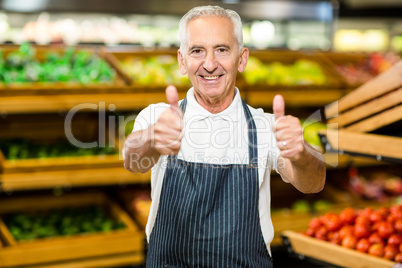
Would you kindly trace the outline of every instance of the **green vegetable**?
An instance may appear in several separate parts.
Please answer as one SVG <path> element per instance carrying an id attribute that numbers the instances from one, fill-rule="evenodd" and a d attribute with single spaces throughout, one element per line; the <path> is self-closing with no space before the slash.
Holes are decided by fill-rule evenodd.
<path id="1" fill-rule="evenodd" d="M 111 217 L 103 207 L 94 205 L 85 207 L 70 207 L 57 210 L 41 211 L 26 213 L 19 213 L 9 214 L 4 216 L 4 221 L 13 236 L 17 241 L 28 240 L 32 240 L 40 238 L 68 235 L 74 235 L 87 233 L 104 232 L 108 232 L 114 230 L 125 228 L 125 224 Z"/>
<path id="2" fill-rule="evenodd" d="M 48 145 L 44 144 L 38 144 L 32 141 L 25 139 L 19 139 L 6 139 L 0 140 L 0 149 L 3 153 L 6 159 L 8 160 L 27 159 L 38 158 L 79 156 L 92 155 L 110 155 L 117 154 L 117 151 L 115 147 L 109 145 L 104 147 L 84 148 L 79 148 L 66 141 L 60 141 L 56 143 Z"/>
<path id="3" fill-rule="evenodd" d="M 35 50 L 29 43 L 25 43 L 20 46 L 18 50 L 9 53 L 5 59 L 0 50 L 0 82 L 10 83 L 19 82 L 78 82 L 86 84 L 104 82 L 110 82 L 115 80 L 115 70 L 110 67 L 107 62 L 100 58 L 96 55 L 84 50 L 77 51 L 72 47 L 67 48 L 64 52 L 64 54 L 60 54 L 52 52 L 46 53 L 44 62 L 40 62 L 35 59 Z"/>

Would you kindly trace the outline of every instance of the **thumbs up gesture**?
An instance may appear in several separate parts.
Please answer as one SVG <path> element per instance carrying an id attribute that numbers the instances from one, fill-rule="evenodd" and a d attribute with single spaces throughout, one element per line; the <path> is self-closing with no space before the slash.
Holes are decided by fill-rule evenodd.
<path id="1" fill-rule="evenodd" d="M 174 155 L 178 153 L 181 146 L 181 142 L 183 135 L 182 131 L 183 127 L 183 114 L 181 109 L 178 103 L 179 98 L 177 90 L 174 86 L 168 86 L 165 91 L 166 95 L 167 102 L 171 107 L 164 111 L 154 126 L 154 133 L 153 146 L 160 154 L 164 155 L 168 154 L 170 155 Z"/>
<path id="2" fill-rule="evenodd" d="M 278 146 L 281 152 L 281 156 L 288 159 L 292 161 L 297 161 L 301 156 L 304 150 L 304 146 L 303 129 L 298 118 L 289 115 L 285 115 L 285 101 L 281 95 L 276 95 L 273 100 L 273 111 L 275 118 L 275 122 L 273 128 L 274 134 L 276 138 Z"/>

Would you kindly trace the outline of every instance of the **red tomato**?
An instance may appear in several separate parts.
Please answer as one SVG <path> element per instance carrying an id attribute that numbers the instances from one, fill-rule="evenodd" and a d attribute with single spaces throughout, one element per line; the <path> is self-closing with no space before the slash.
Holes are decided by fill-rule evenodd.
<path id="1" fill-rule="evenodd" d="M 378 227 L 378 234 L 384 239 L 388 238 L 391 234 L 395 233 L 395 229 L 391 223 L 387 222 L 381 222 Z"/>
<path id="2" fill-rule="evenodd" d="M 368 225 L 359 223 L 359 224 L 354 225 L 353 233 L 356 238 L 358 239 L 362 238 L 366 238 L 370 236 L 371 232 L 370 226 Z"/>
<path id="3" fill-rule="evenodd" d="M 397 254 L 399 253 L 397 248 L 396 247 L 391 245 L 387 245 L 384 249 L 384 253 L 383 257 L 390 260 L 394 260 Z"/>
<path id="4" fill-rule="evenodd" d="M 379 222 L 387 220 L 386 219 L 386 215 L 385 215 L 379 211 L 376 211 L 371 214 L 370 214 L 369 218 L 371 223 Z"/>
<path id="5" fill-rule="evenodd" d="M 347 226 L 343 226 L 339 231 L 339 235 L 342 240 L 348 235 L 353 235 L 353 228 L 354 230 L 353 226 L 349 225 L 345 225 Z"/>
<path id="6" fill-rule="evenodd" d="M 356 215 L 356 210 L 350 207 L 349 208 L 345 208 L 339 215 L 339 217 L 342 223 L 346 225 L 351 224 L 355 221 Z"/>
<path id="7" fill-rule="evenodd" d="M 356 250 L 360 251 L 361 252 L 367 253 L 369 248 L 371 245 L 368 240 L 367 238 L 362 238 L 359 240 L 358 241 L 356 245 Z"/>
<path id="8" fill-rule="evenodd" d="M 361 224 L 370 225 L 370 222 L 369 217 L 363 216 L 357 216 L 355 222 L 355 224 Z"/>
<path id="9" fill-rule="evenodd" d="M 379 243 L 375 243 L 377 244 L 372 244 L 369 248 L 368 252 L 370 255 L 379 256 L 377 257 L 382 257 L 384 254 L 384 248 L 383 244 Z"/>
<path id="10" fill-rule="evenodd" d="M 383 222 L 376 222 L 372 224 L 371 229 L 373 231 L 378 231 L 378 229 L 379 225 Z"/>
<path id="11" fill-rule="evenodd" d="M 399 263 L 402 263 L 402 252 L 400 253 L 399 253 L 396 255 L 394 260 Z"/>
<path id="12" fill-rule="evenodd" d="M 355 249 L 356 248 L 357 240 L 353 235 L 347 235 L 346 237 L 342 239 L 341 245 L 344 247 L 352 249 Z"/>
<path id="13" fill-rule="evenodd" d="M 335 231 L 339 230 L 342 226 L 341 220 L 340 220 L 339 216 L 334 213 L 326 213 L 321 219 L 321 220 L 325 226 L 326 226 L 329 231 Z"/>
<path id="14" fill-rule="evenodd" d="M 399 246 L 399 252 L 401 252 L 402 254 L 402 242 Z"/>
<path id="15" fill-rule="evenodd" d="M 402 205 L 393 205 L 395 206 L 391 206 L 390 209 L 391 214 L 395 216 L 398 219 L 402 219 Z"/>
<path id="16" fill-rule="evenodd" d="M 394 223 L 394 227 L 397 232 L 402 233 L 402 219 L 397 219 Z"/>
<path id="17" fill-rule="evenodd" d="M 320 218 L 316 217 L 312 219 L 311 219 L 309 223 L 309 228 L 314 229 L 312 230 L 317 230 L 318 228 L 322 226 L 322 220 L 321 222 Z"/>
<path id="18" fill-rule="evenodd" d="M 377 209 L 377 213 L 378 212 L 385 216 L 389 214 L 390 212 L 389 208 L 385 207 L 380 207 L 382 208 Z"/>
<path id="19" fill-rule="evenodd" d="M 373 208 L 367 207 L 365 208 L 358 213 L 358 216 L 366 217 L 368 218 L 373 212 L 374 211 Z"/>
<path id="20" fill-rule="evenodd" d="M 398 221 L 398 219 L 395 214 L 389 214 L 387 217 L 386 221 L 389 222 L 394 223 L 397 219 Z"/>
<path id="21" fill-rule="evenodd" d="M 402 219 L 402 206 L 400 206 L 394 214 L 395 215 L 397 219 Z"/>
<path id="22" fill-rule="evenodd" d="M 314 238 L 315 237 L 317 239 L 323 240 L 327 240 L 328 229 L 324 225 L 320 227 L 316 230 Z"/>
<path id="23" fill-rule="evenodd" d="M 339 232 L 331 232 L 329 233 L 328 234 L 328 241 L 334 244 L 336 244 L 340 245 L 342 240 L 340 237 Z"/>
<path id="24" fill-rule="evenodd" d="M 314 230 L 310 228 L 305 232 L 305 235 L 312 237 L 315 235 L 315 230 Z"/>
<path id="25" fill-rule="evenodd" d="M 375 232 L 376 233 L 372 233 L 369 237 L 368 240 L 370 243 L 371 244 L 376 244 L 380 243 L 384 244 L 383 240 L 379 235 L 379 234 Z"/>
<path id="26" fill-rule="evenodd" d="M 314 236 L 314 238 L 318 239 L 319 240 L 327 241 L 327 236 L 324 234 L 320 233 L 316 233 Z"/>
<path id="27" fill-rule="evenodd" d="M 398 247 L 402 242 L 402 235 L 398 234 L 393 234 L 388 238 L 387 243 L 389 245 L 390 245 Z"/>

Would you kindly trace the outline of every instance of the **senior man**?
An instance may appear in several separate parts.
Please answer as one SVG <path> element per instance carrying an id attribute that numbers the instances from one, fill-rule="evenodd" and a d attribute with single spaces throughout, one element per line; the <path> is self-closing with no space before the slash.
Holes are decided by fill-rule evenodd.
<path id="1" fill-rule="evenodd" d="M 285 114 L 285 102 L 279 94 L 273 100 L 273 114 L 266 113 L 261 109 L 255 109 L 244 103 L 236 86 L 236 74 L 245 70 L 250 51 L 243 45 L 241 19 L 236 12 L 215 6 L 204 6 L 191 9 L 181 20 L 179 25 L 180 47 L 178 57 L 181 73 L 188 75 L 193 87 L 187 91 L 186 98 L 180 101 L 175 86 L 168 86 L 166 90 L 167 103 L 153 104 L 141 111 L 136 120 L 133 132 L 126 138 L 124 150 L 125 168 L 133 172 L 148 172 L 151 168 L 152 205 L 146 229 L 149 245 L 146 263 L 147 267 L 272 267 L 270 247 L 274 232 L 270 216 L 270 173 L 273 168 L 281 175 L 282 179 L 304 193 L 316 193 L 325 186 L 325 164 L 322 156 L 303 140 L 303 130 L 298 119 Z"/>

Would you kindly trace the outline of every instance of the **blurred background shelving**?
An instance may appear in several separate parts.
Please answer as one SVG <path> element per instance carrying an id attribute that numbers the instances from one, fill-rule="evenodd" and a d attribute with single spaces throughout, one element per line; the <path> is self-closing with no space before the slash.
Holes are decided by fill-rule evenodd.
<path id="1" fill-rule="evenodd" d="M 189 8 L 202 4 L 215 4 L 238 11 L 243 20 L 245 44 L 252 50 L 247 72 L 239 74 L 237 84 L 244 99 L 251 105 L 271 112 L 273 95 L 280 93 L 285 97 L 287 113 L 301 118 L 306 140 L 324 152 L 327 165 L 327 184 L 323 193 L 303 195 L 289 185 L 282 182 L 278 174 L 272 172 L 272 217 L 276 234 L 272 246 L 277 267 L 313 267 L 327 267 L 331 265 L 297 260 L 287 255 L 280 236 L 283 230 L 304 231 L 312 217 L 329 212 L 338 212 L 349 205 L 358 208 L 401 202 L 402 186 L 402 170 L 400 165 L 362 156 L 327 150 L 317 134 L 328 127 L 324 109 L 391 67 L 400 59 L 402 51 L 402 1 L 379 1 L 348 0 L 330 1 L 256 1 L 234 0 L 212 1 L 111 1 L 0 0 L 0 130 L 0 209 L 0 239 L 0 267 L 143 267 L 146 251 L 144 228 L 150 204 L 150 174 L 132 174 L 124 169 L 120 151 L 125 137 L 131 131 L 136 114 L 148 104 L 165 101 L 164 89 L 167 84 L 172 83 L 178 86 L 180 98 L 184 97 L 189 85 L 187 78 L 179 75 L 176 61 L 178 20 Z M 71 237 L 69 248 L 58 247 L 65 243 L 64 237 L 34 239 L 33 243 L 14 241 L 12 229 L 2 222 L 10 212 L 26 212 L 20 202 L 30 202 L 38 211 L 47 209 L 46 198 L 62 207 L 77 203 L 81 206 L 90 203 L 104 204 L 104 200 L 113 200 L 114 217 L 125 219 L 127 229 L 121 232 L 99 233 L 86 238 L 76 234 Z M 78 149 L 73 153 L 61 145 L 66 140 L 71 143 L 77 142 L 90 147 L 106 149 L 102 153 Z M 78 66 L 78 81 L 65 75 Z M 115 246 L 108 248 L 102 241 L 110 236 Z M 102 61 L 102 70 L 90 66 L 87 74 L 85 67 Z M 31 254 L 31 258 L 19 259 L 24 249 Z M 46 256 L 46 247 L 53 248 L 54 256 Z M 362 187 L 358 192 L 354 186 L 356 181 Z M 94 247 L 85 254 L 81 250 L 88 247 Z M 67 62 L 79 62 L 74 66 L 68 66 Z M 65 253 L 69 250 L 75 253 L 68 257 Z M 31 152 L 42 152 L 34 156 L 29 156 Z"/>

